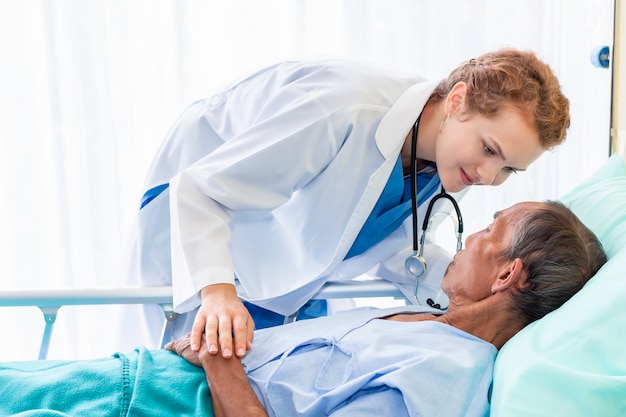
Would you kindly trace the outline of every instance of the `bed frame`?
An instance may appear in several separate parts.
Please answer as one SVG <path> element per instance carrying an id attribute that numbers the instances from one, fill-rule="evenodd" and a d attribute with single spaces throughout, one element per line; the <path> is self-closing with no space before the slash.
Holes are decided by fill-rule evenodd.
<path id="1" fill-rule="evenodd" d="M 24 289 L 4 290 L 0 291 L 0 307 L 37 307 L 42 311 L 45 324 L 38 359 L 46 359 L 51 338 L 58 311 L 64 306 L 93 305 L 152 304 L 160 305 L 167 321 L 161 339 L 161 348 L 171 339 L 171 334 L 177 315 L 173 310 L 172 299 L 172 288 L 168 286 L 161 287 L 86 288 L 44 289 Z M 392 297 L 396 299 L 402 299 L 408 302 L 400 290 L 393 283 L 377 279 L 326 283 L 320 291 L 314 295 L 311 299 L 335 299 L 381 297 Z M 285 323 L 295 320 L 296 314 L 285 317 Z"/>

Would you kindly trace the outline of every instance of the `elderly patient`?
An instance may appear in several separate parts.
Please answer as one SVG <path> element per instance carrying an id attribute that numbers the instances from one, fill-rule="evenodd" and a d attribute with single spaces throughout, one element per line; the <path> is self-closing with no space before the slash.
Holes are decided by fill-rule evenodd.
<path id="1" fill-rule="evenodd" d="M 138 415 L 295 416 L 406 416 L 410 415 L 483 416 L 488 413 L 488 392 L 497 349 L 525 326 L 559 307 L 583 286 L 607 260 L 598 239 L 561 203 L 548 201 L 518 204 L 496 213 L 492 225 L 466 238 L 466 248 L 453 257 L 441 285 L 451 301 L 445 313 L 420 306 L 359 310 L 257 331 L 252 350 L 242 359 L 208 353 L 204 344 L 198 353 L 191 350 L 188 337 L 168 343 L 165 351 L 139 349 L 127 355 L 117 354 L 110 358 L 87 361 L 41 361 L 11 363 L 0 367 L 0 415 L 112 415 Z"/>

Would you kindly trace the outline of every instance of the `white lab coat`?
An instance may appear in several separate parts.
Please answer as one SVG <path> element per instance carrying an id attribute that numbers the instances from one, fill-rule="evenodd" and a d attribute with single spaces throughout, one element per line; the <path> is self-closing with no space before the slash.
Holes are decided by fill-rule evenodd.
<path id="1" fill-rule="evenodd" d="M 173 284 L 175 311 L 189 312 L 200 304 L 199 290 L 208 284 L 236 282 L 241 298 L 287 316 L 297 310 L 327 281 L 352 278 L 368 271 L 379 262 L 410 246 L 412 234 L 410 219 L 382 242 L 359 256 L 343 261 L 347 253 L 385 186 L 405 139 L 438 81 L 427 81 L 420 77 L 392 74 L 350 62 L 329 59 L 309 62 L 285 62 L 259 71 L 235 83 L 212 97 L 192 104 L 182 115 L 167 136 L 154 161 L 147 178 L 146 189 L 168 182 L 170 187 L 138 212 L 136 238 L 133 247 L 129 283 L 147 285 Z"/>

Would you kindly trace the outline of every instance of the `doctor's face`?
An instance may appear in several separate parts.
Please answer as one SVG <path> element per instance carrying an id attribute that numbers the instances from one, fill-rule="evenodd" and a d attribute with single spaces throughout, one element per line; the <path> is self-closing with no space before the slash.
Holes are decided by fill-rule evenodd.
<path id="1" fill-rule="evenodd" d="M 537 132 L 516 109 L 510 107 L 489 118 L 479 114 L 470 115 L 461 113 L 451 114 L 448 121 L 438 134 L 436 144 L 436 158 L 437 168 L 443 187 L 449 192 L 457 192 L 471 185 L 500 185 L 512 174 L 524 170 L 544 152 Z"/>

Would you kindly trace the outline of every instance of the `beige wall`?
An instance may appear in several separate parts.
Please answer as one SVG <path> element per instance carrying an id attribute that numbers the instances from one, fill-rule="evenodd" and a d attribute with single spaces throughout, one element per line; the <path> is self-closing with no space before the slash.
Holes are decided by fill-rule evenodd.
<path id="1" fill-rule="evenodd" d="M 612 153 L 618 153 L 626 159 L 626 76 L 623 69 L 626 69 L 626 26 L 626 6 L 622 0 L 616 0 L 615 21 L 615 37 L 613 51 L 613 118 L 612 135 L 613 139 L 612 148 Z"/>

